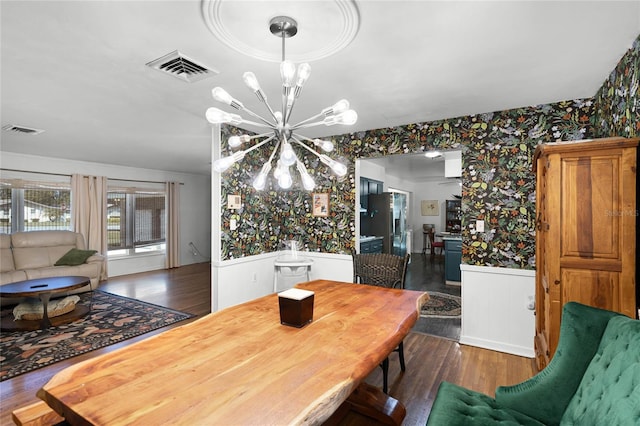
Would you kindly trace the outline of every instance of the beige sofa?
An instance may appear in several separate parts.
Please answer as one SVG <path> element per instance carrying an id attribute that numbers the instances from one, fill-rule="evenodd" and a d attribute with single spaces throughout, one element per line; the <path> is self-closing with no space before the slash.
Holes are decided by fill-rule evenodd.
<path id="1" fill-rule="evenodd" d="M 89 285 L 70 292 L 77 293 L 97 289 L 105 257 L 100 254 L 95 254 L 88 258 L 85 263 L 73 266 L 53 266 L 57 261 L 71 249 L 85 250 L 86 246 L 83 236 L 79 233 L 56 230 L 54 231 L 42 231 L 20 232 L 12 234 L 0 234 L 0 285 L 6 284 L 18 281 L 48 277 L 76 275 L 89 277 L 91 281 Z M 16 303 L 16 299 L 2 298 L 1 304 L 6 305 L 12 303 Z"/>

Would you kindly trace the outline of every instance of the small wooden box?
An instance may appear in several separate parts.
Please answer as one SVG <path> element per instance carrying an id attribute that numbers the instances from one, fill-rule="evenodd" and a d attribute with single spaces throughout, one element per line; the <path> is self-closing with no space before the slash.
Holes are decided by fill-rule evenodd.
<path id="1" fill-rule="evenodd" d="M 313 318 L 314 292 L 310 291 L 294 288 L 278 293 L 281 324 L 300 328 L 311 322 Z"/>

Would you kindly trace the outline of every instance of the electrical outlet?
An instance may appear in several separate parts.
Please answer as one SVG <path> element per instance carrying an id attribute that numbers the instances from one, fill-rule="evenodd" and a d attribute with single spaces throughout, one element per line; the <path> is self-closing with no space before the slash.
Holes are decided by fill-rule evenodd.
<path id="1" fill-rule="evenodd" d="M 476 232 L 484 232 L 484 227 L 485 223 L 484 220 L 476 220 L 475 228 Z"/>
<path id="2" fill-rule="evenodd" d="M 235 219 L 230 219 L 230 230 L 236 230 L 237 228 L 237 220 Z"/>

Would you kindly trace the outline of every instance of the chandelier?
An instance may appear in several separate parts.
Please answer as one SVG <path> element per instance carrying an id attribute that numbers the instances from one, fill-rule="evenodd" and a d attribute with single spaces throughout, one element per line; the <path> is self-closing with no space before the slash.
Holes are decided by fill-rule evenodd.
<path id="1" fill-rule="evenodd" d="M 280 65 L 280 71 L 282 79 L 282 106 L 280 111 L 275 111 L 267 101 L 267 97 L 261 88 L 253 72 L 244 72 L 243 81 L 248 87 L 266 107 L 269 113 L 268 119 L 263 117 L 250 110 L 220 87 L 216 87 L 211 91 L 214 99 L 256 118 L 259 122 L 246 120 L 239 115 L 211 107 L 206 112 L 206 119 L 213 124 L 227 123 L 234 125 L 246 124 L 269 130 L 267 132 L 250 136 L 245 134 L 228 138 L 228 145 L 234 152 L 213 162 L 212 167 L 215 172 L 222 173 L 235 163 L 243 159 L 246 154 L 269 143 L 274 145 L 270 155 L 253 181 L 253 187 L 257 190 L 264 190 L 275 156 L 279 153 L 273 175 L 281 189 L 288 189 L 294 184 L 290 169 L 294 165 L 300 176 L 303 187 L 309 191 L 314 189 L 315 182 L 293 147 L 304 154 L 309 153 L 314 155 L 338 176 L 346 175 L 348 167 L 324 154 L 333 151 L 334 145 L 330 140 L 311 139 L 297 133 L 299 130 L 321 125 L 331 126 L 336 124 L 353 125 L 357 120 L 357 113 L 349 108 L 348 100 L 343 99 L 328 107 L 311 117 L 295 124 L 290 124 L 291 113 L 306 81 L 309 77 L 311 69 L 309 63 L 302 63 L 297 67 L 290 61 L 285 60 L 285 40 L 297 34 L 297 22 L 288 16 L 278 16 L 270 20 L 270 32 L 282 39 L 282 61 Z M 239 149 L 252 141 L 256 142 L 246 149 Z"/>

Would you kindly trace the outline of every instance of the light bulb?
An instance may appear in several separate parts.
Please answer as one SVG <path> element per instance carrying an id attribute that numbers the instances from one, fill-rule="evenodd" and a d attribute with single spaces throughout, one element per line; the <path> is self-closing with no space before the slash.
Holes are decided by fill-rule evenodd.
<path id="1" fill-rule="evenodd" d="M 281 173 L 278 179 L 278 183 L 279 187 L 283 189 L 287 189 L 291 187 L 293 182 L 291 175 L 288 168 L 284 168 L 281 172 Z"/>
<path id="2" fill-rule="evenodd" d="M 274 116 L 278 124 L 278 125 L 282 125 L 283 121 L 283 116 L 281 111 L 275 111 L 274 114 Z"/>
<path id="3" fill-rule="evenodd" d="M 212 95 L 215 100 L 225 104 L 229 105 L 232 103 L 233 99 L 226 90 L 220 87 L 215 87 L 212 91 Z"/>
<path id="4" fill-rule="evenodd" d="M 324 154 L 319 156 L 320 161 L 331 168 L 335 174 L 341 177 L 346 175 L 348 170 L 345 165 L 334 160 Z"/>
<path id="5" fill-rule="evenodd" d="M 331 167 L 334 172 L 336 175 L 341 177 L 346 175 L 348 170 L 346 165 L 343 164 L 339 162 L 334 162 L 333 166 Z"/>
<path id="6" fill-rule="evenodd" d="M 245 72 L 243 75 L 243 80 L 246 85 L 254 92 L 260 90 L 260 86 L 258 81 L 254 73 L 252 72 Z"/>
<path id="7" fill-rule="evenodd" d="M 326 152 L 330 152 L 334 150 L 334 146 L 333 142 L 326 140 L 314 139 L 313 141 L 315 146 L 319 146 L 322 150 Z"/>
<path id="8" fill-rule="evenodd" d="M 322 114 L 326 115 L 339 114 L 349 109 L 349 102 L 345 99 L 341 99 L 333 105 L 322 110 Z"/>
<path id="9" fill-rule="evenodd" d="M 291 87 L 295 74 L 296 69 L 294 64 L 290 61 L 286 61 L 281 62 L 280 69 L 283 85 L 283 86 L 287 87 Z"/>
<path id="10" fill-rule="evenodd" d="M 268 174 L 271 169 L 271 164 L 269 163 L 265 163 L 262 167 L 262 168 L 260 172 L 253 182 L 253 186 L 256 190 L 260 191 L 264 189 L 266 185 L 266 182 Z"/>
<path id="11" fill-rule="evenodd" d="M 228 143 L 229 147 L 234 148 L 236 148 L 241 145 L 241 140 L 239 136 L 231 136 L 230 138 L 229 136 Z"/>
<path id="12" fill-rule="evenodd" d="M 310 75 L 311 69 L 310 65 L 307 63 L 303 63 L 298 66 L 297 75 L 297 80 L 296 85 L 300 87 L 302 87 Z"/>
<path id="13" fill-rule="evenodd" d="M 356 123 L 358 116 L 356 111 L 352 110 L 346 110 L 337 116 L 338 122 L 339 124 L 352 125 Z"/>
<path id="14" fill-rule="evenodd" d="M 328 126 L 336 124 L 353 125 L 357 120 L 357 113 L 353 110 L 347 110 L 340 114 L 327 116 L 323 121 L 324 124 Z"/>
<path id="15" fill-rule="evenodd" d="M 223 157 L 213 162 L 212 168 L 215 172 L 220 173 L 224 172 L 236 162 L 240 160 L 244 157 L 245 153 L 244 151 L 239 151 L 227 157 Z"/>
<path id="16" fill-rule="evenodd" d="M 297 159 L 296 155 L 290 143 L 286 141 L 284 141 L 281 147 L 280 160 L 283 165 L 288 167 L 296 163 Z"/>
<path id="17" fill-rule="evenodd" d="M 314 189 L 315 187 L 315 183 L 314 179 L 310 176 L 304 164 L 300 161 L 298 161 L 297 164 L 297 168 L 300 174 L 302 182 L 303 187 L 307 190 L 310 191 Z"/>
<path id="18" fill-rule="evenodd" d="M 217 108 L 211 107 L 206 110 L 206 117 L 209 122 L 213 124 L 217 124 L 226 123 L 228 118 L 228 113 Z"/>

